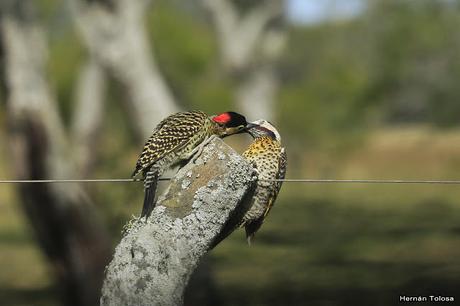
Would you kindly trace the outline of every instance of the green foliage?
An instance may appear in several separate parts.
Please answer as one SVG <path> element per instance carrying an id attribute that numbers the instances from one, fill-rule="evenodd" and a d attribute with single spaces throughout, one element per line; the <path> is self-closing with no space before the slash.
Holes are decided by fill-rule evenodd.
<path id="1" fill-rule="evenodd" d="M 51 38 L 48 66 L 49 75 L 53 90 L 56 90 L 57 98 L 65 123 L 68 123 L 74 108 L 74 91 L 76 82 L 78 78 L 85 54 L 85 52 L 73 28 L 68 23 L 65 27 L 60 29 L 61 31 Z"/>
<path id="2" fill-rule="evenodd" d="M 281 90 L 280 103 L 281 122 L 294 138 L 309 139 L 306 145 L 321 143 L 322 139 L 329 139 L 335 135 L 339 137 L 357 131 L 363 124 L 369 111 L 363 101 L 363 94 L 369 85 L 369 73 L 368 68 L 369 58 L 366 48 L 356 49 L 355 45 L 364 45 L 365 38 L 362 34 L 362 24 L 354 23 L 325 25 L 313 28 L 304 28 L 294 29 L 291 33 L 289 46 L 280 66 L 283 85 Z"/>
<path id="3" fill-rule="evenodd" d="M 280 98 L 281 125 L 297 138 L 308 139 L 307 145 L 329 142 L 336 137 L 346 141 L 349 136 L 361 134 L 366 127 L 396 123 L 429 123 L 439 127 L 459 126 L 458 115 L 460 111 L 458 79 L 460 72 L 460 38 L 455 31 L 460 25 L 460 11 L 458 5 L 448 4 L 444 1 L 380 1 L 368 1 L 369 7 L 364 14 L 350 21 L 326 23 L 304 28 L 294 28 L 291 32 L 289 45 L 280 65 L 280 72 L 283 82 Z"/>
<path id="4" fill-rule="evenodd" d="M 73 108 L 75 84 L 79 74 L 81 66 L 86 55 L 84 48 L 77 34 L 69 12 L 65 2 L 55 0 L 39 0 L 36 8 L 38 9 L 37 16 L 41 25 L 45 30 L 46 37 L 49 49 L 47 56 L 47 74 L 53 94 L 56 94 L 57 102 L 65 124 L 69 123 Z"/>
<path id="5" fill-rule="evenodd" d="M 154 49 L 156 53 L 157 61 L 175 95 L 185 108 L 192 109 L 202 109 L 210 113 L 221 111 L 230 107 L 232 99 L 232 92 L 228 81 L 220 76 L 216 67 L 218 52 L 213 32 L 205 22 L 175 2 L 165 1 L 156 1 L 155 6 L 149 17 L 148 22 Z"/>
<path id="6" fill-rule="evenodd" d="M 368 92 L 370 98 L 380 105 L 383 116 L 387 121 L 408 122 L 406 121 L 430 122 L 438 126 L 450 126 L 459 124 L 458 116 L 459 106 L 457 99 L 459 92 L 456 80 L 460 72 L 460 39 L 454 30 L 460 25 L 460 10 L 448 4 L 444 1 L 394 1 L 377 1 L 370 8 L 367 16 L 369 29 L 372 36 L 373 51 L 375 60 L 372 68 L 373 74 L 373 83 Z"/>
<path id="7" fill-rule="evenodd" d="M 38 0 L 37 3 L 37 8 L 39 9 L 39 13 L 40 17 L 46 20 L 51 18 L 56 15 L 56 10 L 58 9 L 59 5 L 59 0 Z"/>

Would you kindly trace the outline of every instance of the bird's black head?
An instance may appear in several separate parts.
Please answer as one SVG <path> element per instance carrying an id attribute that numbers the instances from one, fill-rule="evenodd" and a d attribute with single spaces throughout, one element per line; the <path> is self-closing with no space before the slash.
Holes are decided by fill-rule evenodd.
<path id="1" fill-rule="evenodd" d="M 227 127 L 231 127 L 246 126 L 247 122 L 245 117 L 244 116 L 240 114 L 235 112 L 230 111 L 228 112 L 222 113 L 212 118 L 213 121 L 219 124 Z"/>
<path id="2" fill-rule="evenodd" d="M 218 124 L 221 136 L 225 136 L 239 133 L 244 132 L 246 127 L 248 123 L 243 115 L 232 111 L 228 111 L 220 114 L 211 118 L 214 122 Z"/>

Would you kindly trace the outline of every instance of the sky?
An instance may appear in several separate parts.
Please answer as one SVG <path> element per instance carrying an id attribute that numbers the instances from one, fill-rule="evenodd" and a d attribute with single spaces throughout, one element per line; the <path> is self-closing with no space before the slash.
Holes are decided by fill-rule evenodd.
<path id="1" fill-rule="evenodd" d="M 347 18 L 352 17 L 361 12 L 364 5 L 362 0 L 288 0 L 287 9 L 288 18 L 294 23 L 301 24 L 314 24 L 333 18 Z"/>

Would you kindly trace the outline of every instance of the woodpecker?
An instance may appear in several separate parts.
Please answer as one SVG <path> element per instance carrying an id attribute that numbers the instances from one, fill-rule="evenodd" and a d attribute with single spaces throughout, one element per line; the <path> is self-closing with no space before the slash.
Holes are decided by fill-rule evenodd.
<path id="1" fill-rule="evenodd" d="M 282 184 L 282 181 L 274 181 L 277 179 L 284 179 L 286 171 L 287 161 L 286 149 L 281 146 L 281 139 L 280 135 L 275 127 L 267 121 L 263 120 L 258 120 L 248 124 L 247 132 L 254 138 L 253 142 L 243 154 L 244 158 L 251 162 L 256 170 L 258 179 L 257 185 L 247 211 L 242 220 L 240 226 L 245 228 L 247 240 L 249 245 L 255 234 L 260 228 L 269 212 L 273 206 Z"/>
<path id="2" fill-rule="evenodd" d="M 152 134 L 145 144 L 142 152 L 136 164 L 136 167 L 132 175 L 133 178 L 142 173 L 144 180 L 145 197 L 141 217 L 148 217 L 154 207 L 154 199 L 156 191 L 158 179 L 168 168 L 189 159 L 203 148 L 213 135 L 220 137 L 224 137 L 233 134 L 243 132 L 247 124 L 245 117 L 240 114 L 233 112 L 226 112 L 216 116 L 209 117 L 203 112 L 197 111 L 174 113 L 163 120 L 157 125 Z"/>

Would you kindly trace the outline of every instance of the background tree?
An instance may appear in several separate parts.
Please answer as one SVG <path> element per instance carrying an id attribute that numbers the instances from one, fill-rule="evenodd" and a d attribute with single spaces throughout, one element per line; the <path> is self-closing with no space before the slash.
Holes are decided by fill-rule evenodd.
<path id="1" fill-rule="evenodd" d="M 279 83 L 275 70 L 275 64 L 281 53 L 285 44 L 286 36 L 284 10 L 285 0 L 275 0 L 261 1 L 256 4 L 249 5 L 244 2 L 228 0 L 201 0 L 203 6 L 208 12 L 215 31 L 216 39 L 219 45 L 221 64 L 223 71 L 230 76 L 235 84 L 236 96 L 236 103 L 239 109 L 253 120 L 260 118 L 271 120 L 276 119 L 276 101 Z"/>
<path id="2" fill-rule="evenodd" d="M 103 119 L 106 82 L 106 73 L 116 76 L 127 89 L 130 99 L 126 106 L 131 112 L 134 125 L 137 129 L 141 139 L 149 135 L 154 124 L 177 108 L 154 65 L 142 25 L 142 17 L 147 3 L 143 1 L 74 2 L 75 17 L 87 42 L 90 56 L 82 70 L 77 89 L 77 105 L 73 114 L 70 136 L 66 130 L 46 75 L 48 48 L 44 32 L 37 17 L 35 3 L 31 1 L 9 1 L 2 4 L 1 17 L 2 41 L 5 63 L 4 72 L 10 137 L 16 165 L 14 169 L 18 178 L 31 179 L 85 177 L 93 173 L 92 169 L 97 160 L 94 146 L 97 142 Z M 105 226 L 100 219 L 89 198 L 78 185 L 20 185 L 20 194 L 23 198 L 24 207 L 44 251 L 52 263 L 65 305 L 93 305 L 98 303 L 104 267 L 108 262 L 111 252 L 110 240 Z"/>
<path id="3" fill-rule="evenodd" d="M 45 70 L 47 58 L 47 47 L 44 33 L 35 16 L 35 9 L 33 1 L 12 2 L 3 3 L 1 9 L 1 36 L 5 59 L 4 76 L 7 101 L 7 116 L 9 132 L 15 175 L 19 179 L 36 179 L 78 177 L 79 173 L 71 156 L 71 142 L 66 136 L 66 132 L 57 109 L 54 97 L 48 85 Z M 108 233 L 87 195 L 77 185 L 49 184 L 21 184 L 19 190 L 24 210 L 35 232 L 38 242 L 49 259 L 55 274 L 63 303 L 67 305 L 90 305 L 97 304 L 104 267 L 108 260 L 111 252 Z"/>

